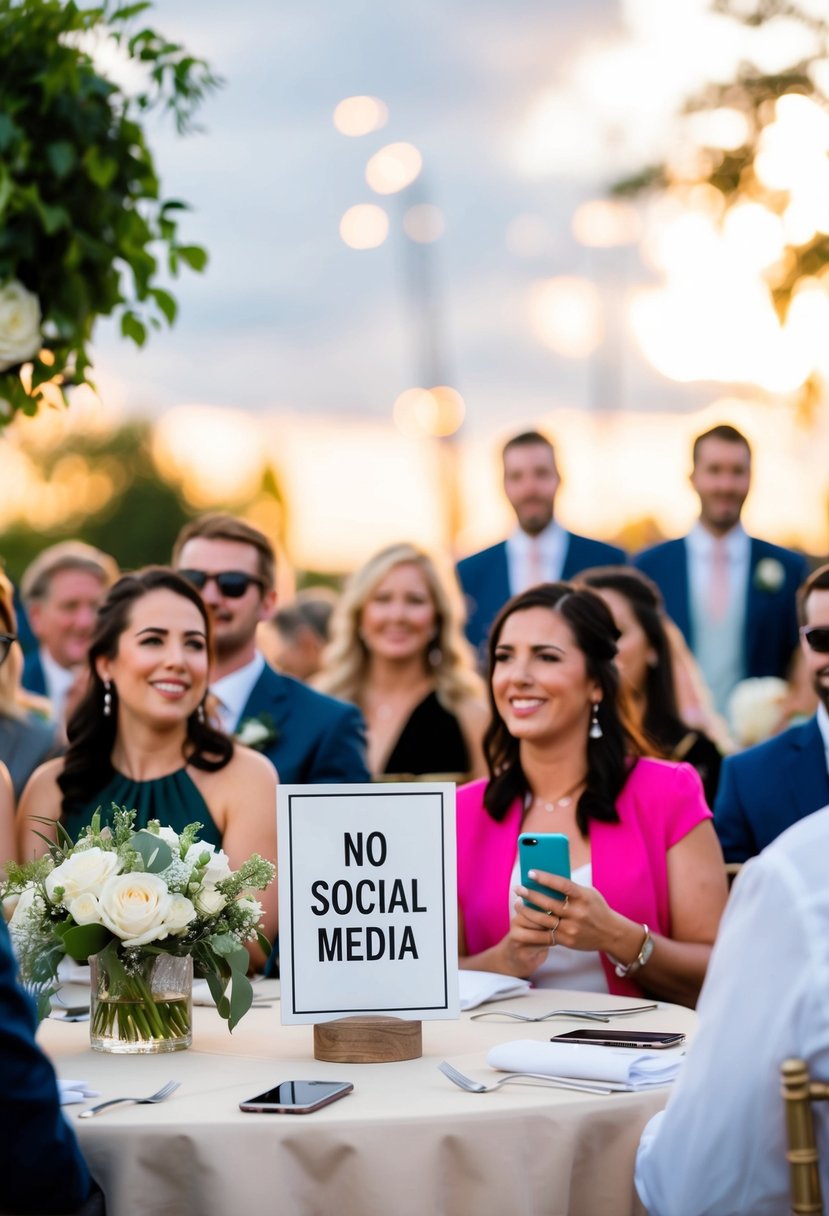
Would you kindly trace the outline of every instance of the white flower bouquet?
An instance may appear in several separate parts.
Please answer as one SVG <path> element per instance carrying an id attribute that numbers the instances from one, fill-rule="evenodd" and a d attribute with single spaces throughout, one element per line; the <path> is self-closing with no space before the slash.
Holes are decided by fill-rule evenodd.
<path id="1" fill-rule="evenodd" d="M 101 828 L 99 812 L 75 843 L 59 825 L 59 841 L 46 856 L 22 865 L 9 863 L 7 880 L 0 891 L 5 907 L 14 907 L 9 924 L 22 978 L 37 998 L 40 1016 L 44 1016 L 57 986 L 57 967 L 64 954 L 81 961 L 95 956 L 106 972 L 111 998 L 93 1003 L 91 1037 L 113 1035 L 125 1041 L 173 1039 L 181 1034 L 184 1011 L 175 1000 L 162 1001 L 149 989 L 145 965 L 159 955 L 192 957 L 194 974 L 206 980 L 218 1010 L 232 1031 L 252 1003 L 252 988 L 247 976 L 249 957 L 244 943 L 257 940 L 266 954 L 271 947 L 258 929 L 263 907 L 249 892 L 264 889 L 273 879 L 276 867 L 256 854 L 233 873 L 225 853 L 198 839 L 199 823 L 190 824 L 179 834 L 155 821 L 139 831 L 134 830 L 135 811 L 113 806 L 112 828 Z"/>

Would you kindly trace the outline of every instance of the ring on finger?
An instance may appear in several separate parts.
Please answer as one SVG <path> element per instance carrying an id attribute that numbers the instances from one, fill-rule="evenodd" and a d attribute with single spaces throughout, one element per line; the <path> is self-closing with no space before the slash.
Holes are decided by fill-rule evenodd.
<path id="1" fill-rule="evenodd" d="M 556 942 L 555 929 L 551 928 L 550 930 L 551 940 L 551 948 L 556 946 Z"/>
<path id="2" fill-rule="evenodd" d="M 555 925 L 551 926 L 551 932 L 555 932 L 558 928 L 560 923 L 561 918 L 557 916 Z"/>
<path id="3" fill-rule="evenodd" d="M 565 896 L 564 902 L 562 906 L 562 911 L 566 909 L 568 905 L 569 901 L 569 896 Z"/>

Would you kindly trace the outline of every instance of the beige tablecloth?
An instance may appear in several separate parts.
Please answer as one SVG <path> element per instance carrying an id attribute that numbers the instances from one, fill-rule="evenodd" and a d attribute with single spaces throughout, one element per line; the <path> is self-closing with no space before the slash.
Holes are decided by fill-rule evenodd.
<path id="1" fill-rule="evenodd" d="M 194 1008 L 194 1046 L 188 1051 L 155 1056 L 113 1056 L 90 1051 L 87 1023 L 44 1022 L 38 1036 L 62 1076 L 82 1079 L 103 1092 L 101 1097 L 150 1094 L 171 1078 L 183 1082 L 172 1098 L 157 1106 L 126 1106 L 91 1120 L 77 1120 L 81 1105 L 64 1109 L 106 1194 L 109 1216 L 221 1216 L 240 1212 L 286 1216 L 623 1216 L 643 1212 L 633 1189 L 633 1163 L 640 1132 L 650 1116 L 665 1105 L 669 1090 L 599 1096 L 514 1084 L 487 1095 L 468 1094 L 454 1087 L 436 1068 L 442 1058 L 484 1077 L 486 1052 L 497 1043 L 518 1038 L 546 1039 L 576 1026 L 577 1022 L 491 1024 L 462 1016 L 458 1022 L 423 1022 L 423 1058 L 409 1062 L 381 1065 L 333 1065 L 313 1060 L 313 1027 L 281 1027 L 277 998 L 271 1008 L 254 1007 L 231 1036 L 213 1008 Z M 309 1116 L 240 1113 L 238 1103 L 282 1081 L 307 1078 L 353 1081 L 355 1093 Z M 542 991 L 496 1006 L 534 1014 L 561 1007 L 593 1008 L 634 1002 L 595 994 Z M 613 1023 L 638 1029 L 694 1031 L 695 1013 L 677 1006 L 661 1005 L 658 1010 Z M 278 992 L 276 981 L 268 981 L 257 990 Z"/>

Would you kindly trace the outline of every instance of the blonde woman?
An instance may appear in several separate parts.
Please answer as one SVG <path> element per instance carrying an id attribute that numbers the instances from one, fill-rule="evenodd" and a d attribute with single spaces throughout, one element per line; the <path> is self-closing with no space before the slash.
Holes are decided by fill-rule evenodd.
<path id="1" fill-rule="evenodd" d="M 472 653 L 463 636 L 461 598 L 451 575 L 441 575 L 433 559 L 414 545 L 403 543 L 382 549 L 351 577 L 333 614 L 330 644 L 324 653 L 322 670 L 315 683 L 323 691 L 356 704 L 364 714 L 368 730 L 368 766 L 374 776 L 383 778 L 443 774 L 476 776 L 485 772 L 481 742 L 488 720 L 482 683 L 474 670 Z"/>
<path id="2" fill-rule="evenodd" d="M 10 773 L 15 797 L 19 797 L 28 778 L 37 767 L 58 750 L 57 729 L 50 717 L 51 711 L 49 701 L 21 688 L 23 658 L 17 639 L 16 617 L 13 604 L 13 588 L 7 577 L 0 571 L 0 761 L 6 765 Z"/>

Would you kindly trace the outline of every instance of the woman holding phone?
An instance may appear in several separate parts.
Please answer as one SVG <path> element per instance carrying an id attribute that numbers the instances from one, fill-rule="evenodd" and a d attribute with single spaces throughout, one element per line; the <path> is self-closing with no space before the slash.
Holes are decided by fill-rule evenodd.
<path id="1" fill-rule="evenodd" d="M 565 584 L 544 584 L 510 599 L 496 619 L 489 642 L 491 720 L 484 742 L 490 778 L 464 787 L 458 793 L 459 941 L 461 966 L 532 978 L 535 984 L 636 995 L 644 992 L 691 1006 L 696 1001 L 727 894 L 722 857 L 697 773 L 691 766 L 645 757 L 646 746 L 626 710 L 615 661 L 617 632 L 608 608 L 595 593 Z M 519 835 L 553 832 L 567 836 L 572 877 L 536 870 L 535 883 L 550 894 L 531 892 L 520 883 L 516 847 Z"/>

